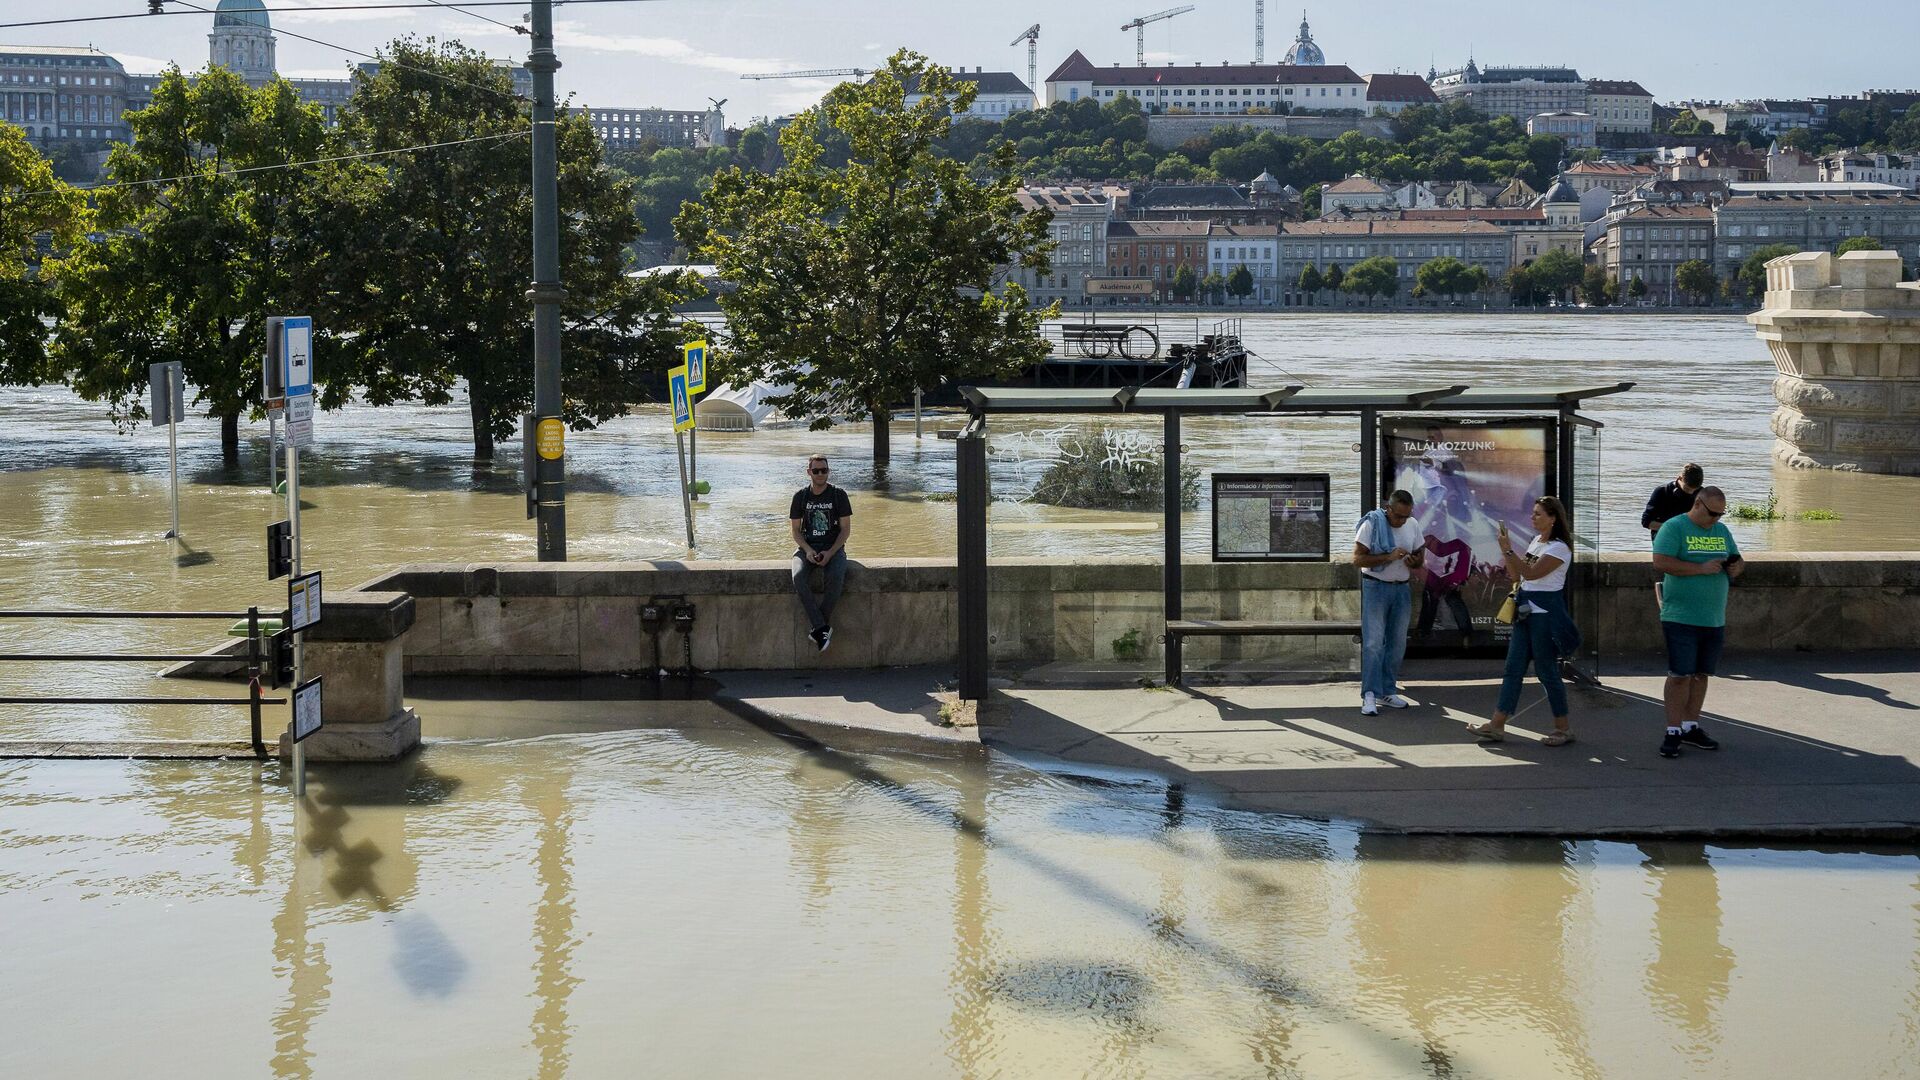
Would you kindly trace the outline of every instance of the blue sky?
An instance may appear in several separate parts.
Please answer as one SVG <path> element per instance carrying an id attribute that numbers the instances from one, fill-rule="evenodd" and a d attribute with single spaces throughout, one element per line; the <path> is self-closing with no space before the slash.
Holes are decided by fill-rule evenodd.
<path id="1" fill-rule="evenodd" d="M 1756 0 L 1735 4 L 1618 0 L 1610 4 L 1499 4 L 1460 0 L 1443 4 L 1377 0 L 1369 4 L 1308 5 L 1314 36 L 1332 63 L 1346 63 L 1362 74 L 1458 66 L 1471 50 L 1480 62 L 1570 64 L 1589 77 L 1637 79 L 1660 100 L 1858 93 L 1861 89 L 1920 87 L 1920 4 L 1842 5 Z M 1038 63 L 1041 80 L 1075 47 L 1100 65 L 1133 60 L 1134 34 L 1118 28 L 1128 18 L 1174 6 L 1171 0 L 1145 0 L 1124 6 L 1009 2 L 928 3 L 921 0 L 656 0 L 559 8 L 562 91 L 587 104 L 692 108 L 723 97 L 730 122 L 796 110 L 814 101 L 830 81 L 741 81 L 741 72 L 872 66 L 903 44 L 951 65 L 1025 72 L 1026 49 L 1007 43 L 1034 21 L 1042 25 Z M 462 39 L 497 56 L 525 58 L 525 38 L 452 11 L 300 12 L 300 8 L 343 0 L 267 0 L 277 27 L 368 51 L 406 31 Z M 152 70 L 168 60 L 196 69 L 206 61 L 208 16 L 171 17 L 0 32 L 0 42 L 91 45 L 119 55 L 134 70 Z M 1250 62 L 1253 51 L 1253 0 L 1193 0 L 1198 10 L 1147 27 L 1149 62 Z M 143 7 L 141 0 L 0 0 L 0 20 L 129 12 Z M 287 74 L 340 75 L 353 56 L 281 36 L 280 68 Z M 1267 56 L 1276 59 L 1293 39 L 1301 10 L 1277 0 L 1268 4 Z M 518 19 L 516 8 L 486 8 L 483 13 L 509 23 Z"/>

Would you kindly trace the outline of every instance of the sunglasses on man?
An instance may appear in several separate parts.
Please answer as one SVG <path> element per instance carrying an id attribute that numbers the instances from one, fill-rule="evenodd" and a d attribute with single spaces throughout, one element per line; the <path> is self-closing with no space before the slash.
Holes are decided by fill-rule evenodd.
<path id="1" fill-rule="evenodd" d="M 828 467 L 819 467 L 817 468 L 812 468 L 808 471 L 812 474 L 828 474 L 830 470 Z"/>

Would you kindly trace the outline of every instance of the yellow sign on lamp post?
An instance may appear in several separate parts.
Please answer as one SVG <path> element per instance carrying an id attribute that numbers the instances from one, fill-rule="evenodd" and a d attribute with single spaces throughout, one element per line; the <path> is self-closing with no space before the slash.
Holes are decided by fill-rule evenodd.
<path id="1" fill-rule="evenodd" d="M 708 346 L 707 340 L 698 340 L 683 346 L 683 360 L 687 373 L 688 391 L 696 395 L 705 391 L 707 382 L 706 373 Z"/>
<path id="2" fill-rule="evenodd" d="M 685 440 L 682 435 L 695 429 L 691 395 L 688 386 L 688 368 L 683 365 L 671 369 L 668 373 L 668 385 L 673 414 L 673 423 L 689 550 L 694 549 L 695 543 L 691 505 L 691 484 L 689 480 Z"/>

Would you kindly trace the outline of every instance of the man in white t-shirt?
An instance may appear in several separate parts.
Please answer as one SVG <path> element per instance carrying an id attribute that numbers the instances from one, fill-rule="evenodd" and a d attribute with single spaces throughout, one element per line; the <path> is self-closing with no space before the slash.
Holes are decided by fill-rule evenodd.
<path id="1" fill-rule="evenodd" d="M 1425 549 L 1419 526 L 1412 521 L 1413 497 L 1406 490 L 1394 490 L 1382 508 L 1364 515 L 1356 532 L 1352 561 L 1360 570 L 1362 593 L 1362 715 L 1375 716 L 1381 703 L 1390 708 L 1406 708 L 1410 703 L 1399 693 L 1397 678 L 1405 653 L 1412 609 L 1412 582 L 1416 572 L 1423 572 Z"/>

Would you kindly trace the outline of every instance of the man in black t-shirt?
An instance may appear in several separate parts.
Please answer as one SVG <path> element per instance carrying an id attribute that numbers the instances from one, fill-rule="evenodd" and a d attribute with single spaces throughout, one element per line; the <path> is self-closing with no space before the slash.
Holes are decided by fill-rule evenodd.
<path id="1" fill-rule="evenodd" d="M 1698 463 L 1687 463 L 1675 480 L 1653 490 L 1643 512 L 1642 527 L 1648 530 L 1651 538 L 1656 538 L 1664 522 L 1673 517 L 1687 514 L 1692 510 L 1697 494 L 1704 484 L 1704 470 Z M 1664 602 L 1662 596 L 1664 575 L 1656 571 L 1654 579 L 1657 604 Z"/>
<path id="2" fill-rule="evenodd" d="M 831 614 L 839 599 L 845 581 L 847 557 L 844 549 L 852 529 L 852 510 L 846 491 L 828 483 L 829 465 L 825 455 L 813 455 L 808 461 L 809 486 L 797 491 L 790 502 L 790 527 L 796 546 L 791 566 L 794 588 L 812 629 L 808 635 L 821 652 L 827 649 L 832 638 Z M 825 579 L 825 595 L 817 604 L 810 583 L 809 566 L 823 567 Z"/>

